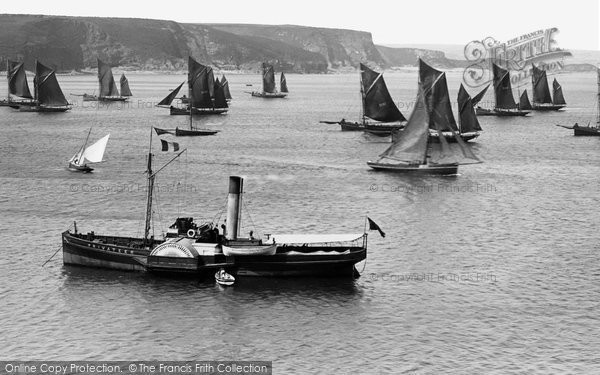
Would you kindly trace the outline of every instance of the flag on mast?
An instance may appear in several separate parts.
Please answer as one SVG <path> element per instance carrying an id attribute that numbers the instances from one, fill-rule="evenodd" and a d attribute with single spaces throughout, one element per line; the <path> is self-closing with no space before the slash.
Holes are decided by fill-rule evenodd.
<path id="1" fill-rule="evenodd" d="M 179 143 L 175 142 L 170 142 L 160 139 L 162 148 L 161 151 L 170 151 L 170 148 L 172 148 L 172 151 L 177 152 L 179 149 Z"/>
<path id="2" fill-rule="evenodd" d="M 377 230 L 382 237 L 385 237 L 385 232 L 382 231 L 378 224 L 377 225 L 374 221 L 367 217 L 367 218 L 369 225 L 369 230 Z"/>

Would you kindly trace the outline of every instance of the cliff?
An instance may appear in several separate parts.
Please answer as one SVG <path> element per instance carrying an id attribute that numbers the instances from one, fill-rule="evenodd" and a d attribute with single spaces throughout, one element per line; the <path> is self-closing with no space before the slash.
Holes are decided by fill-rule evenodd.
<path id="1" fill-rule="evenodd" d="M 429 62 L 448 68 L 449 61 L 441 52 L 412 49 L 396 49 L 374 45 L 370 32 L 286 25 L 198 24 L 187 24 L 161 20 L 139 19 L 0 14 L 0 64 L 5 67 L 5 59 L 11 59 L 25 61 L 27 69 L 33 69 L 36 58 L 59 71 L 90 69 L 96 68 L 96 58 L 126 69 L 147 70 L 186 70 L 188 55 L 219 69 L 257 71 L 264 60 L 273 63 L 278 71 L 305 73 L 325 73 L 331 71 L 356 68 L 361 61 L 374 68 L 383 69 L 389 67 L 416 64 L 416 56 L 427 56 Z"/>

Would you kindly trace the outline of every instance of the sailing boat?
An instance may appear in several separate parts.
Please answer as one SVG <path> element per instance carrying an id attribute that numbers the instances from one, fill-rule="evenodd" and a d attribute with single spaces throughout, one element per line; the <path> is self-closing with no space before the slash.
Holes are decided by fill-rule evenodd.
<path id="1" fill-rule="evenodd" d="M 0 106 L 9 106 L 18 109 L 20 105 L 34 105 L 33 98 L 30 92 L 23 62 L 16 62 L 8 60 L 7 63 L 7 72 L 8 90 L 7 99 L 0 101 Z M 12 95 L 22 99 L 13 100 Z"/>
<path id="2" fill-rule="evenodd" d="M 224 92 L 227 102 L 229 102 L 233 99 L 232 98 L 229 88 L 229 84 L 228 81 L 224 75 L 222 75 L 221 82 L 220 82 Z"/>
<path id="3" fill-rule="evenodd" d="M 110 65 L 103 62 L 99 59 L 97 59 L 98 67 L 99 93 L 97 100 L 102 101 L 125 101 L 129 98 L 120 95 L 115 81 L 112 72 Z"/>
<path id="4" fill-rule="evenodd" d="M 394 132 L 404 127 L 404 123 L 406 119 L 396 106 L 388 90 L 382 74 L 371 69 L 360 62 L 360 81 L 361 111 L 360 120 L 357 122 L 347 122 L 344 118 L 340 121 L 320 121 L 321 123 L 334 124 L 339 124 L 342 131 L 367 131 L 371 134 L 382 136 L 388 136 Z M 368 121 L 373 119 L 375 122 Z"/>
<path id="5" fill-rule="evenodd" d="M 420 82 L 423 83 L 425 92 L 431 91 L 432 85 L 437 81 L 438 87 L 437 103 L 430 122 L 430 140 L 438 143 L 440 134 L 444 136 L 446 141 L 452 143 L 457 142 L 457 134 L 464 142 L 477 138 L 482 130 L 477 119 L 472 117 L 475 116 L 474 108 L 472 101 L 462 83 L 458 94 L 459 118 L 461 124 L 460 130 L 458 127 L 452 111 L 452 106 L 447 88 L 445 73 L 434 68 L 425 63 L 423 60 L 419 60 L 419 72 Z M 392 132 L 392 142 L 394 142 L 401 132 Z M 485 89 L 477 95 L 485 93 Z"/>
<path id="6" fill-rule="evenodd" d="M 283 72 L 281 72 L 280 81 L 280 92 L 284 93 L 288 93 L 287 81 L 285 76 Z"/>
<path id="7" fill-rule="evenodd" d="M 472 101 L 471 97 L 469 96 L 462 83 L 461 84 L 458 95 L 459 120 L 460 124 L 460 135 L 464 141 L 478 137 L 482 129 L 477 118 Z"/>
<path id="8" fill-rule="evenodd" d="M 532 108 L 532 106 L 530 102 L 528 97 L 527 90 L 524 90 L 520 97 L 519 105 L 519 109 L 524 110 L 531 110 Z"/>
<path id="9" fill-rule="evenodd" d="M 551 97 L 547 79 L 546 71 L 540 69 L 532 64 L 532 74 L 533 100 L 532 109 L 542 111 L 559 110 L 566 106 L 566 103 L 563 96 L 561 87 L 555 79 L 553 83 L 554 101 Z"/>
<path id="10" fill-rule="evenodd" d="M 129 86 L 128 81 L 124 73 L 123 73 L 121 77 L 120 78 L 120 83 L 121 95 L 125 97 L 129 97 L 132 96 L 132 93 Z"/>
<path id="11" fill-rule="evenodd" d="M 492 63 L 493 76 L 495 99 L 495 105 L 494 109 L 486 109 L 478 106 L 476 109 L 476 114 L 486 116 L 524 116 L 528 114 L 528 111 L 520 110 L 513 96 L 509 71 L 502 68 L 494 63 Z"/>
<path id="12" fill-rule="evenodd" d="M 571 127 L 558 124 L 556 125 L 558 126 L 574 130 L 574 136 L 600 136 L 600 68 L 597 68 L 597 91 L 596 114 L 596 124 L 592 126 L 591 122 L 588 122 L 587 126 L 580 126 L 577 122 Z"/>
<path id="13" fill-rule="evenodd" d="M 456 140 L 455 144 L 448 143 L 443 133 L 445 129 L 452 129 L 453 117 L 448 97 L 448 91 L 445 74 L 430 67 L 420 59 L 419 69 L 420 67 L 417 99 L 414 109 L 403 131 L 399 132 L 397 138 L 389 148 L 385 150 L 376 162 L 370 161 L 366 163 L 373 169 L 407 173 L 438 174 L 457 174 L 459 164 L 472 164 L 481 162 L 472 152 L 456 131 L 451 130 Z M 431 129 L 437 132 L 439 143 L 432 142 L 429 133 Z"/>
<path id="14" fill-rule="evenodd" d="M 488 84 L 486 87 L 477 94 L 471 98 L 471 100 L 473 107 L 476 107 L 479 103 L 482 100 L 491 84 Z"/>
<path id="15" fill-rule="evenodd" d="M 283 98 L 287 96 L 287 91 L 283 91 L 280 85 L 280 89 L 279 93 L 276 89 L 274 70 L 273 66 L 270 64 L 262 62 L 262 69 L 263 71 L 262 76 L 263 88 L 261 92 L 257 91 L 250 92 L 253 97 L 272 98 Z M 287 90 L 287 85 L 285 86 L 286 90 Z"/>
<path id="16" fill-rule="evenodd" d="M 174 89 L 163 99 L 155 106 L 159 107 L 164 107 L 169 108 L 182 87 L 185 82 L 185 81 L 178 86 Z"/>
<path id="17" fill-rule="evenodd" d="M 212 79 L 212 69 L 203 65 L 198 63 L 191 57 L 189 57 L 188 85 L 189 89 L 190 105 L 188 105 L 189 125 L 189 129 L 181 129 L 177 127 L 173 130 L 169 129 L 154 128 L 158 135 L 165 134 L 171 134 L 177 136 L 204 136 L 217 134 L 218 130 L 206 129 L 201 129 L 193 127 L 193 115 L 197 111 L 192 105 L 202 103 L 202 100 L 197 100 L 195 94 L 202 93 L 201 88 L 212 88 L 213 95 L 206 96 L 202 99 L 213 101 L 213 97 L 215 103 L 226 103 L 223 91 L 221 86 Z M 162 106 L 169 105 L 173 114 L 173 108 L 170 104 L 177 95 L 183 84 L 182 83 L 157 105 Z M 210 76 L 210 85 L 206 87 L 206 78 Z M 208 75 L 204 73 L 209 68 L 211 73 Z"/>
<path id="18" fill-rule="evenodd" d="M 190 56 L 188 62 L 188 77 L 189 103 L 186 107 L 181 108 L 170 106 L 170 114 L 173 115 L 204 114 L 221 114 L 228 112 L 228 106 L 226 100 L 220 96 L 215 96 L 215 82 L 212 68 L 208 66 L 198 63 L 194 58 Z"/>
<path id="19" fill-rule="evenodd" d="M 556 79 L 557 78 L 554 78 L 553 83 L 553 101 L 554 105 L 561 105 L 566 106 L 566 102 L 564 98 L 561 85 L 560 85 Z"/>
<path id="20" fill-rule="evenodd" d="M 56 78 L 55 71 L 36 60 L 36 73 L 34 79 L 34 100 L 33 105 L 19 105 L 19 111 L 24 112 L 65 112 L 71 108 L 60 87 Z"/>
<path id="21" fill-rule="evenodd" d="M 86 146 L 92 129 L 90 129 L 84 143 L 80 149 L 69 161 L 68 169 L 74 171 L 78 171 L 86 173 L 93 171 L 93 169 L 87 163 L 99 163 L 103 161 L 103 157 L 110 134 L 107 135 L 97 141 L 93 144 L 87 147 Z"/>

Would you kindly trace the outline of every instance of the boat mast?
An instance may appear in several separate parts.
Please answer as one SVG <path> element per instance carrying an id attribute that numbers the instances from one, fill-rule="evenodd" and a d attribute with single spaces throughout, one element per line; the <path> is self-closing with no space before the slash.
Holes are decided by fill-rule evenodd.
<path id="1" fill-rule="evenodd" d="M 365 101 L 366 101 L 364 89 L 363 76 L 362 71 L 359 64 L 359 74 L 360 92 L 361 102 L 360 111 L 360 115 L 361 123 L 364 125 L 366 123 L 364 111 Z"/>
<path id="2" fill-rule="evenodd" d="M 92 128 L 91 126 L 89 130 L 84 143 L 79 152 L 77 158 L 77 162 L 79 165 L 83 165 L 84 164 L 82 159 L 84 151 L 85 151 L 85 147 L 87 144 Z"/>
<path id="3" fill-rule="evenodd" d="M 597 82 L 598 86 L 597 99 L 597 123 L 600 127 L 600 69 L 598 66 L 597 68 Z"/>
<path id="4" fill-rule="evenodd" d="M 98 96 L 99 98 L 102 94 L 102 88 L 100 72 L 100 61 L 101 60 L 97 59 L 98 67 L 98 73 L 97 78 L 98 76 L 98 82 L 99 92 Z"/>
<path id="5" fill-rule="evenodd" d="M 189 116 L 189 120 L 190 130 L 193 130 L 192 105 L 193 107 L 193 91 L 191 86 L 192 84 L 191 76 L 190 72 L 190 68 L 188 65 L 188 96 Z"/>
<path id="6" fill-rule="evenodd" d="M 39 105 L 38 96 L 38 84 L 39 78 L 37 74 L 37 68 L 38 62 L 36 58 L 35 62 L 36 70 L 34 76 L 34 103 L 37 105 Z"/>
<path id="7" fill-rule="evenodd" d="M 9 60 L 7 57 L 7 84 L 7 102 L 10 103 L 10 77 L 9 64 Z"/>
<path id="8" fill-rule="evenodd" d="M 152 197 L 155 174 L 154 175 L 152 171 L 152 156 L 153 158 L 152 149 L 152 127 L 151 129 L 150 140 L 150 144 L 148 157 L 147 170 L 148 177 L 147 192 L 147 203 L 145 221 L 145 228 L 144 233 L 143 246 L 149 245 L 149 236 L 151 220 L 152 212 Z"/>

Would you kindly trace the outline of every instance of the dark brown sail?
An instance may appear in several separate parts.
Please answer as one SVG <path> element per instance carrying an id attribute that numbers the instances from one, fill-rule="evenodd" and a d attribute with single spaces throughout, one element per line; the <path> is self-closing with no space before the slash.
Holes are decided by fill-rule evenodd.
<path id="1" fill-rule="evenodd" d="M 69 104 L 66 99 L 57 81 L 54 70 L 36 61 L 36 74 L 35 83 L 37 95 L 37 100 L 39 105 L 56 106 L 66 106 Z"/>
<path id="2" fill-rule="evenodd" d="M 225 94 L 224 89 L 221 83 L 217 78 L 214 83 L 214 104 L 215 108 L 228 108 L 228 104 L 227 103 Z"/>
<path id="3" fill-rule="evenodd" d="M 280 91 L 286 93 L 290 92 L 288 90 L 286 78 L 283 72 L 282 71 L 280 78 Z"/>
<path id="4" fill-rule="evenodd" d="M 424 93 L 420 84 L 414 108 L 404 129 L 390 147 L 380 154 L 380 160 L 390 159 L 396 161 L 413 164 L 426 164 L 429 133 L 428 126 L 429 121 L 427 107 L 424 101 Z"/>
<path id="5" fill-rule="evenodd" d="M 475 106 L 482 100 L 485 95 L 485 94 L 490 86 L 489 83 L 485 88 L 471 99 L 472 105 Z"/>
<path id="6" fill-rule="evenodd" d="M 226 99 L 228 100 L 232 99 L 232 97 L 230 93 L 229 86 L 228 82 L 225 76 L 223 74 L 221 81 L 221 85 L 223 88 Z"/>
<path id="7" fill-rule="evenodd" d="M 122 74 L 121 78 L 120 76 L 120 81 L 121 95 L 124 96 L 132 96 L 132 93 L 129 87 L 128 81 L 124 74 Z"/>
<path id="8" fill-rule="evenodd" d="M 188 73 L 188 83 L 191 94 L 191 105 L 195 108 L 213 108 L 214 86 L 214 80 L 212 68 L 199 63 L 190 56 L 189 58 Z"/>
<path id="9" fill-rule="evenodd" d="M 461 133 L 474 132 L 482 130 L 480 126 L 479 122 L 475 113 L 474 106 L 470 97 L 462 84 L 461 84 L 458 95 L 459 118 L 460 124 L 460 129 Z"/>
<path id="10" fill-rule="evenodd" d="M 442 76 L 443 72 L 436 69 L 426 63 L 421 59 L 419 59 L 419 81 L 424 91 L 425 95 L 427 95 L 427 91 L 429 91 L 432 89 L 433 85 L 438 78 Z M 426 103 L 428 101 L 426 97 L 425 99 Z"/>
<path id="11" fill-rule="evenodd" d="M 520 110 L 531 110 L 532 108 L 531 104 L 528 97 L 527 91 L 526 90 L 521 94 L 520 98 L 519 107 Z"/>
<path id="12" fill-rule="evenodd" d="M 419 81 L 424 90 L 425 102 L 428 107 L 429 115 L 429 124 L 431 129 L 442 131 L 458 131 L 456 121 L 453 115 L 451 103 L 447 86 L 446 77 L 445 73 L 435 69 L 424 62 L 423 60 L 419 59 L 419 64 L 420 68 L 419 75 Z"/>
<path id="13" fill-rule="evenodd" d="M 364 116 L 368 117 L 374 120 L 384 122 L 391 122 L 406 121 L 406 119 L 399 110 L 390 95 L 381 73 L 376 72 L 365 65 L 360 63 L 362 92 L 363 106 Z"/>
<path id="14" fill-rule="evenodd" d="M 532 64 L 532 73 L 533 95 L 533 103 L 540 103 L 551 104 L 552 100 L 548 85 L 546 71 L 542 70 L 538 68 Z"/>
<path id="15" fill-rule="evenodd" d="M 504 69 L 493 63 L 494 88 L 495 92 L 496 100 L 496 108 L 503 109 L 516 109 L 517 105 L 514 99 L 510 79 L 510 75 L 508 71 Z"/>
<path id="16" fill-rule="evenodd" d="M 180 85 L 171 92 L 163 99 L 156 105 L 158 106 L 170 106 L 173 101 L 179 92 L 181 88 L 185 82 L 182 82 Z"/>
<path id="17" fill-rule="evenodd" d="M 264 92 L 273 93 L 275 92 L 275 82 L 274 69 L 272 65 L 265 63 L 262 64 L 263 74 L 263 90 Z"/>
<path id="18" fill-rule="evenodd" d="M 563 95 L 561 86 L 555 78 L 553 81 L 553 94 L 554 92 L 553 99 L 553 104 L 558 105 L 566 105 L 566 102 Z"/>
<path id="19" fill-rule="evenodd" d="M 23 98 L 32 99 L 32 96 L 28 84 L 24 67 L 24 63 L 9 61 L 8 68 L 8 74 L 9 90 L 10 94 Z"/>
<path id="20" fill-rule="evenodd" d="M 112 73 L 110 65 L 103 62 L 99 59 L 97 59 L 98 67 L 98 76 L 100 88 L 99 91 L 99 96 L 102 97 L 119 96 L 119 92 L 115 81 Z"/>

